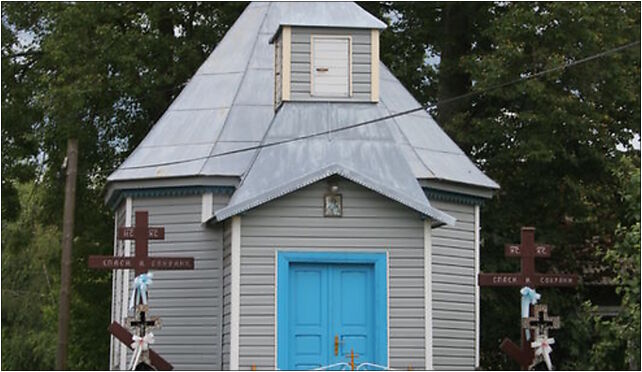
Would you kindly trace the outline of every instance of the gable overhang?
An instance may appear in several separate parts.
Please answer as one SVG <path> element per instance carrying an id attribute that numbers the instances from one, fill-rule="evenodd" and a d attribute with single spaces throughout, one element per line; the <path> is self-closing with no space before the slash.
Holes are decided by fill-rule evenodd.
<path id="1" fill-rule="evenodd" d="M 451 226 L 456 222 L 455 218 L 431 206 L 427 198 L 420 200 L 410 198 L 383 184 L 376 181 L 364 174 L 340 164 L 334 164 L 291 180 L 267 191 L 245 200 L 235 200 L 234 195 L 229 205 L 215 212 L 214 216 L 209 220 L 215 219 L 219 222 L 231 217 L 242 213 L 275 199 L 327 178 L 331 176 L 338 175 L 399 203 L 418 212 L 423 216 L 432 220 L 434 226 L 439 226 L 445 224 Z"/>
<path id="2" fill-rule="evenodd" d="M 195 195 L 210 192 L 216 194 L 222 194 L 231 195 L 239 184 L 239 177 L 220 176 L 212 177 L 198 176 L 200 177 L 176 177 L 156 179 L 153 178 L 124 181 L 116 181 L 108 182 L 104 195 L 104 202 L 109 208 L 113 210 L 118 207 L 122 200 L 128 197 L 142 198 L 143 197 L 153 197 L 176 196 Z"/>

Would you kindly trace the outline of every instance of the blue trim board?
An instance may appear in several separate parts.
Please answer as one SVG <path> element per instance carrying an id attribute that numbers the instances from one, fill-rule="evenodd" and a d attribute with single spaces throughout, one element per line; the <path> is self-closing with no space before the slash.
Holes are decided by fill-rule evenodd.
<path id="1" fill-rule="evenodd" d="M 289 300 L 289 271 L 290 263 L 373 264 L 374 271 L 375 333 L 375 363 L 384 366 L 388 366 L 388 313 L 387 274 L 387 253 L 325 252 L 304 252 L 278 251 L 277 257 L 277 368 L 283 370 L 288 361 L 288 322 Z"/>
<path id="2" fill-rule="evenodd" d="M 215 194 L 224 194 L 231 195 L 235 190 L 235 186 L 178 186 L 174 187 L 161 187 L 151 188 L 129 189 L 115 190 L 107 204 L 113 211 L 122 201 L 124 199 L 128 197 L 139 198 L 155 197 L 176 196 L 182 196 L 203 194 L 207 192 L 211 192 Z"/>
<path id="3" fill-rule="evenodd" d="M 455 192 L 440 190 L 436 189 L 427 187 L 423 187 L 423 190 L 429 200 L 436 200 L 450 202 L 467 205 L 483 205 L 486 199 L 482 197 L 474 196 Z"/>

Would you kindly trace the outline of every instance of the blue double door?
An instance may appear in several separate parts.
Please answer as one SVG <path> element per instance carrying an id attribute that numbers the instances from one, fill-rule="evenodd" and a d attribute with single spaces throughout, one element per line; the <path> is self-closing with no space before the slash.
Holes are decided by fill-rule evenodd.
<path id="1" fill-rule="evenodd" d="M 375 361 L 375 285 L 373 264 L 347 264 L 329 263 L 323 264 L 291 263 L 289 268 L 288 299 L 288 369 L 307 370 L 339 363 L 349 363 L 353 352 L 355 364 Z"/>

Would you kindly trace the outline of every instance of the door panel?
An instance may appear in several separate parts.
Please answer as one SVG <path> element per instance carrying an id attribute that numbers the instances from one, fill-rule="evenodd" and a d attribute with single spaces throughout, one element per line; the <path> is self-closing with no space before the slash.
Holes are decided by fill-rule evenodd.
<path id="1" fill-rule="evenodd" d="M 340 362 L 349 363 L 351 350 L 355 352 L 355 364 L 374 361 L 374 269 L 372 264 L 315 264 L 293 263 L 289 267 L 288 344 L 288 368 L 301 370 L 317 368 Z M 340 341 L 335 355 L 335 336 Z"/>
<path id="2" fill-rule="evenodd" d="M 373 296 L 374 288 L 372 265 L 334 265 L 331 270 L 332 284 L 331 308 L 332 312 L 331 321 L 332 334 L 338 335 L 341 341 L 339 355 L 334 357 L 334 363 L 341 362 L 349 362 L 351 351 L 355 351 L 355 364 L 373 361 L 374 343 L 374 300 Z"/>
<path id="3" fill-rule="evenodd" d="M 290 271 L 290 282 L 289 327 L 290 331 L 289 350 L 289 365 L 294 369 L 314 369 L 327 364 L 328 342 L 327 326 L 328 322 L 327 300 L 328 292 L 328 271 L 326 265 L 301 264 L 292 264 Z"/>
<path id="4" fill-rule="evenodd" d="M 347 37 L 326 37 L 314 36 L 312 42 L 313 46 L 312 57 L 312 95 L 346 97 L 350 95 L 349 89 L 350 55 L 350 39 Z"/>

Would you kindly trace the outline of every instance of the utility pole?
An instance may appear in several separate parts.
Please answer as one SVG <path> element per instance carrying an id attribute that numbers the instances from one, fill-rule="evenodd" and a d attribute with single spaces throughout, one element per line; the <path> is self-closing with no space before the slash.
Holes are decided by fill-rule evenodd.
<path id="1" fill-rule="evenodd" d="M 65 160 L 66 175 L 65 196 L 63 218 L 62 254 L 61 261 L 61 284 L 59 306 L 58 339 L 56 358 L 56 370 L 65 370 L 67 365 L 68 344 L 69 334 L 70 312 L 71 279 L 72 259 L 72 249 L 74 226 L 74 217 L 77 173 L 78 157 L 78 140 L 70 138 L 67 144 L 67 156 Z"/>

